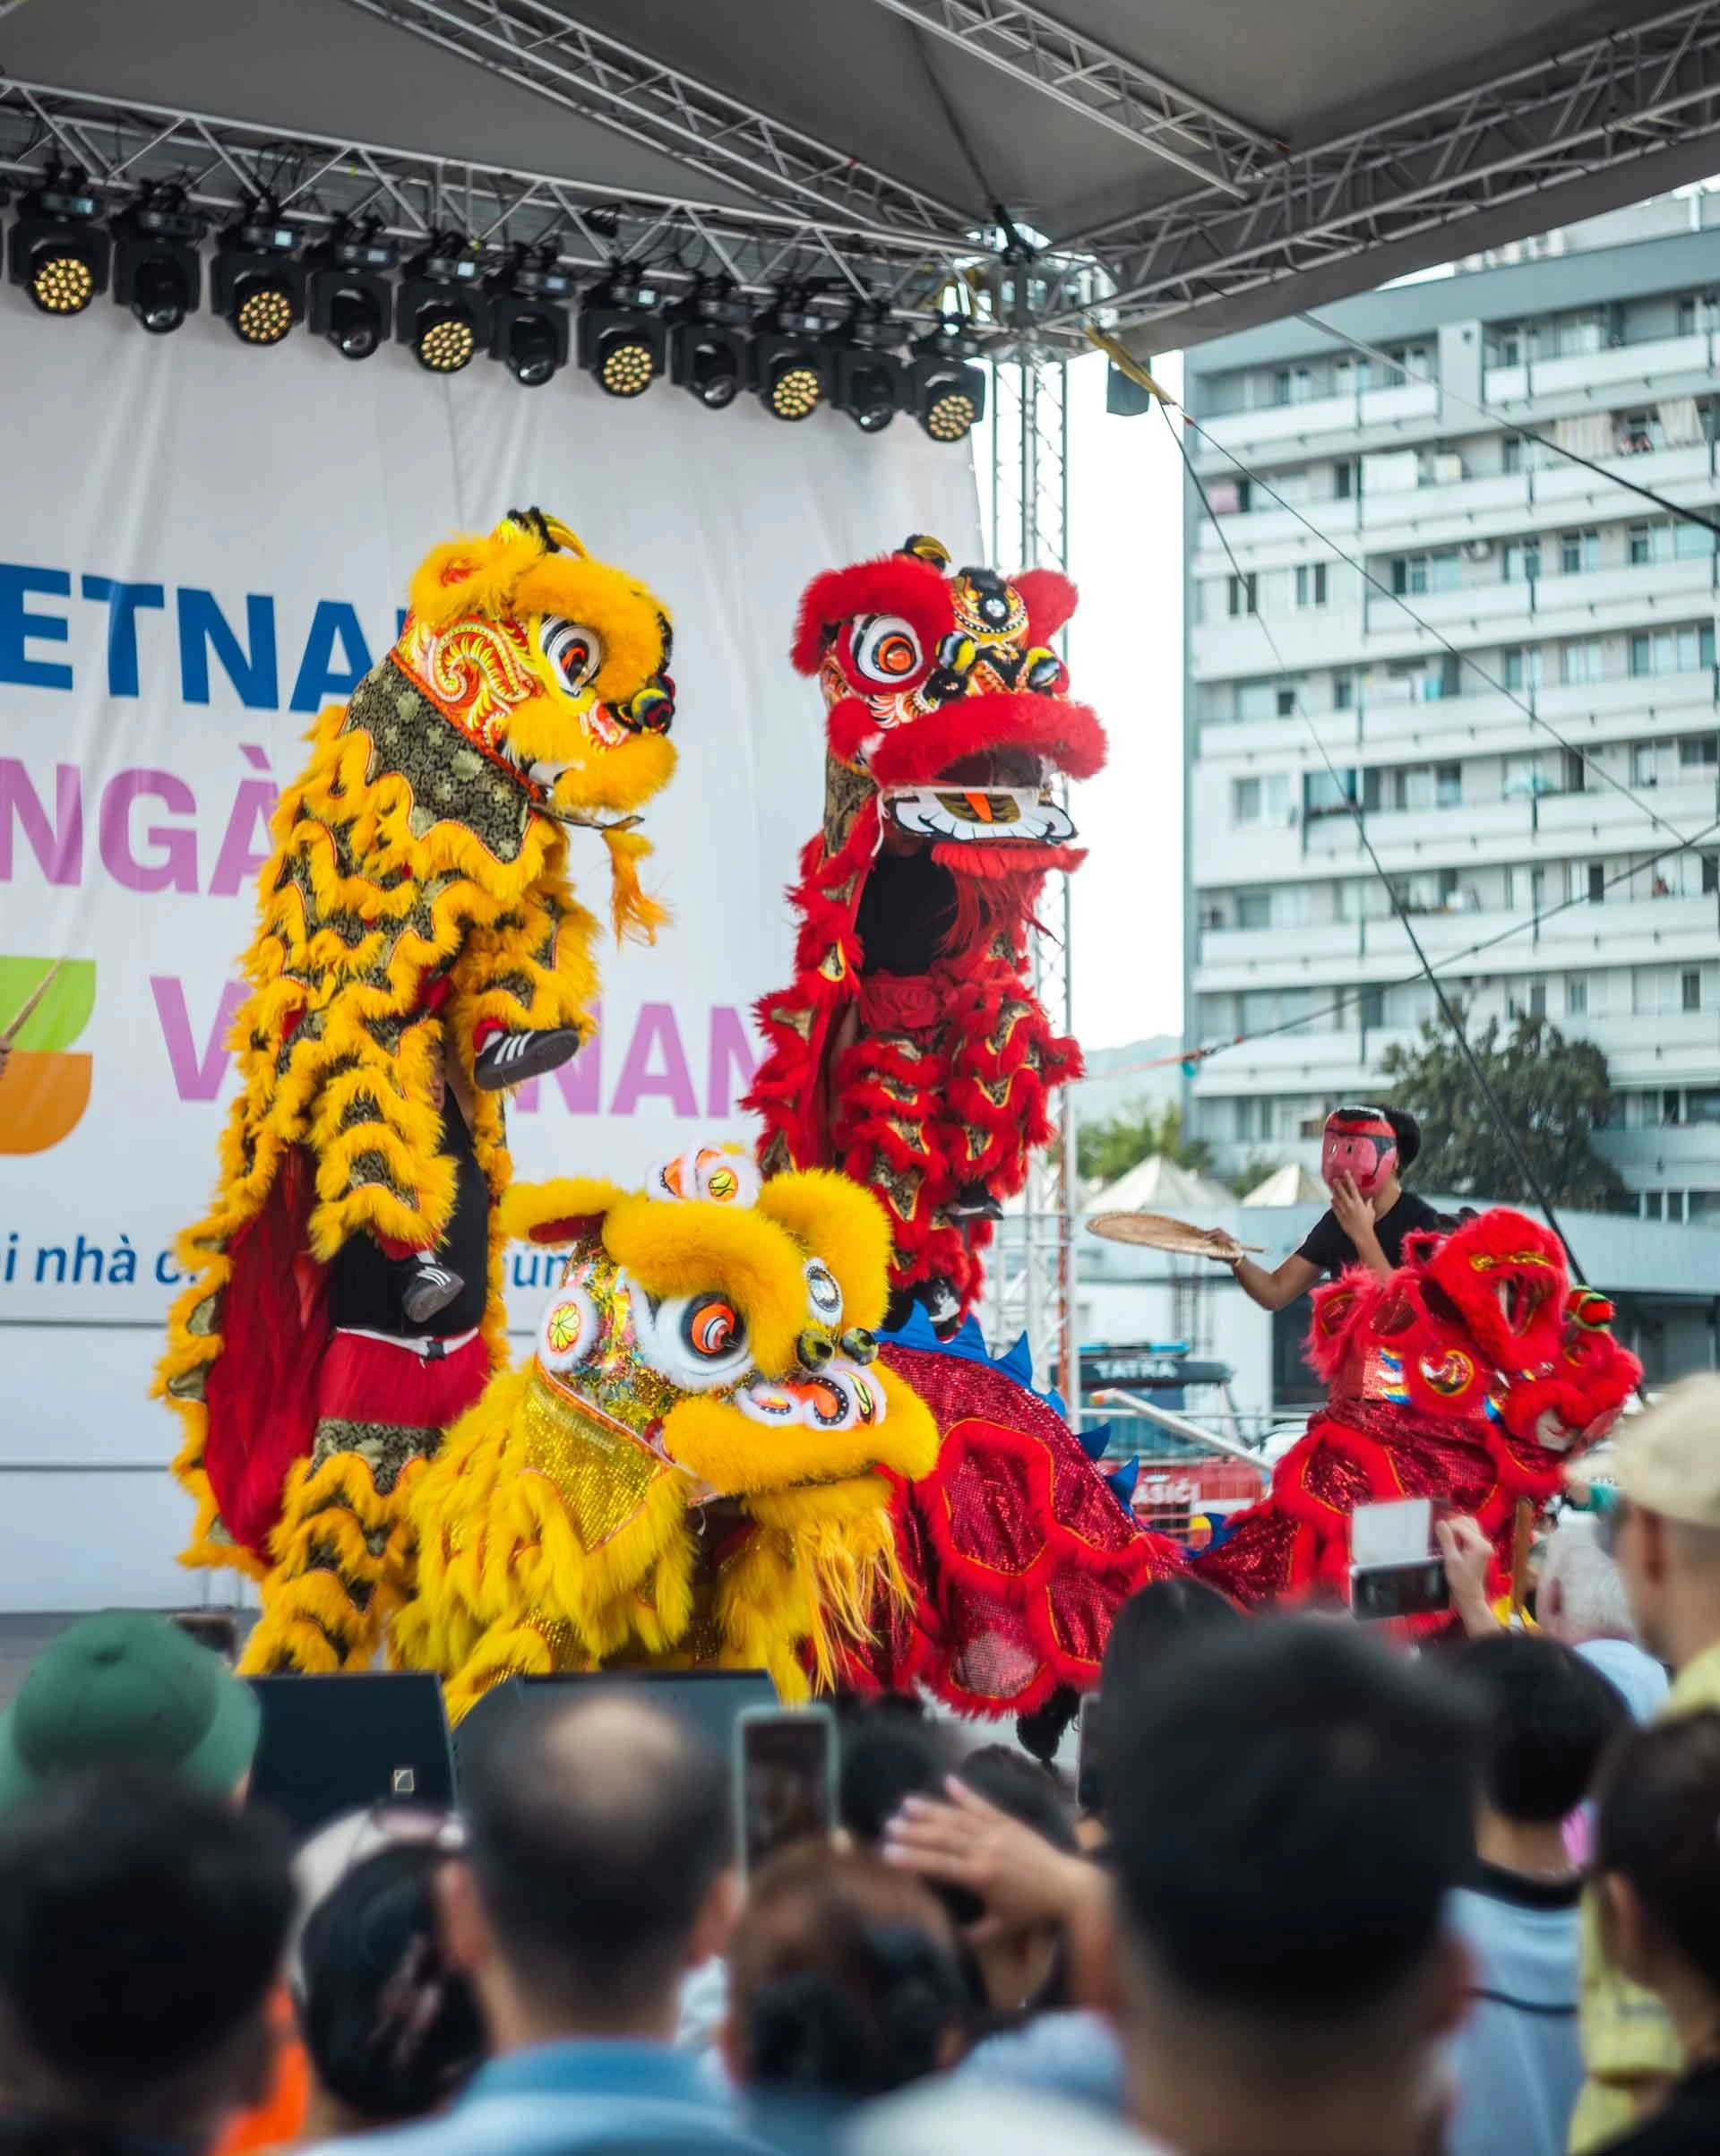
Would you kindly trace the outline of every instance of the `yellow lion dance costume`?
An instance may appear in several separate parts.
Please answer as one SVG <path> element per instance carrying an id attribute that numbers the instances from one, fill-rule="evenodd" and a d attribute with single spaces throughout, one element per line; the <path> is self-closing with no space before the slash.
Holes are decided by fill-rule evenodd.
<path id="1" fill-rule="evenodd" d="M 871 1331 L 885 1312 L 890 1232 L 873 1196 L 828 1170 L 784 1174 L 762 1185 L 744 1154 L 710 1147 L 671 1164 L 645 1191 L 584 1179 L 515 1188 L 500 1208 L 511 1234 L 570 1252 L 525 1370 L 500 1375 L 411 1484 L 409 1519 L 418 1544 L 417 1600 L 394 1617 L 390 1649 L 397 1662 L 442 1673 L 455 1718 L 505 1677 L 641 1664 L 765 1667 L 788 1700 L 832 1683 L 879 1608 L 907 1600 L 894 1546 L 886 1472 L 915 1478 L 933 1466 L 939 1440 L 929 1410 L 878 1360 Z"/>
<path id="2" fill-rule="evenodd" d="M 593 1029 L 596 922 L 574 899 L 567 880 L 568 824 L 595 825 L 609 847 L 615 930 L 651 938 L 665 915 L 640 891 L 638 811 L 673 774 L 668 616 L 658 598 L 622 571 L 592 560 L 565 527 L 533 510 L 435 549 L 415 575 L 401 636 L 344 705 L 327 709 L 312 731 L 309 765 L 280 798 L 234 1038 L 242 1083 L 225 1132 L 214 1207 L 176 1246 L 190 1283 L 174 1306 L 159 1385 L 185 1426 L 176 1472 L 198 1507 L 186 1563 L 238 1567 L 263 1582 L 263 1616 L 246 1654 L 248 1669 L 363 1667 L 412 1583 L 403 1512 L 406 1472 L 477 1397 L 504 1354 L 501 1232 L 493 1209 L 510 1180 L 499 1090 L 563 1061 Z"/>

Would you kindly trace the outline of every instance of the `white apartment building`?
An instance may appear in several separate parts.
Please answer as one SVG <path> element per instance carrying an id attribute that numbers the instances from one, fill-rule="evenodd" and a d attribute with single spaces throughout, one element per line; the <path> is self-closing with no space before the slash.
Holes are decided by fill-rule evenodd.
<path id="1" fill-rule="evenodd" d="M 1380 1056 L 1436 1009 L 1347 810 L 1352 799 L 1432 962 L 1475 1015 L 1538 1012 L 1606 1052 L 1619 1109 L 1604 1141 L 1645 1218 L 1720 1227 L 1720 741 L 1714 536 L 1615 484 L 1615 476 L 1720 520 L 1720 197 L 1664 201 L 1535 243 L 1517 260 L 1337 303 L 1321 314 L 1390 360 L 1367 359 L 1303 321 L 1289 321 L 1200 347 L 1185 359 L 1187 406 L 1213 440 L 1189 442 L 1215 514 L 1186 488 L 1186 1038 L 1194 1043 L 1257 1035 L 1201 1064 L 1191 1084 L 1191 1122 L 1228 1172 L 1259 1160 L 1316 1159 L 1320 1122 L 1333 1104 L 1375 1091 Z M 1501 418 L 1536 430 L 1599 465 L 1591 471 L 1507 432 Z"/>

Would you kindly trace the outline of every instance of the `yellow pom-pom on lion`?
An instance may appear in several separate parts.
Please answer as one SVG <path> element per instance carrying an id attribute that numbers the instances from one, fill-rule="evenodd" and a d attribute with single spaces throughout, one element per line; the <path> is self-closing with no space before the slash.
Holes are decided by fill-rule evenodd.
<path id="1" fill-rule="evenodd" d="M 223 1138 L 212 1209 L 176 1246 L 189 1284 L 175 1304 L 158 1385 L 184 1422 L 176 1471 L 198 1507 L 186 1563 L 238 1567 L 263 1582 L 263 1616 L 246 1654 L 249 1669 L 364 1667 L 412 1581 L 401 1507 L 412 1473 L 504 1359 L 499 1200 L 510 1180 L 501 1091 L 564 1061 L 594 1030 L 598 925 L 568 883 L 568 826 L 590 825 L 607 846 L 614 929 L 649 940 L 666 915 L 640 889 L 638 812 L 673 774 L 668 614 L 659 599 L 624 571 L 591 559 L 568 528 L 533 509 L 434 549 L 415 574 L 400 639 L 343 705 L 328 708 L 311 732 L 309 762 L 280 798 L 260 886 L 260 926 L 241 963 L 250 985 L 232 1035 L 241 1081 Z"/>
<path id="2" fill-rule="evenodd" d="M 504 1678 L 610 1666 L 767 1668 L 787 1700 L 834 1682 L 846 1646 L 868 1636 L 877 1609 L 907 1593 L 897 1560 L 885 1471 L 910 1479 L 931 1470 L 939 1439 L 929 1409 L 877 1359 L 873 1332 L 886 1310 L 890 1226 L 872 1194 L 830 1171 L 787 1173 L 762 1184 L 744 1153 L 712 1146 L 675 1161 L 641 1191 L 585 1179 L 514 1188 L 501 1209 L 512 1236 L 569 1252 L 526 1369 L 497 1376 L 410 1487 L 409 1527 L 417 1542 L 417 1597 L 392 1619 L 392 1659 L 442 1673 L 455 1718 Z"/>

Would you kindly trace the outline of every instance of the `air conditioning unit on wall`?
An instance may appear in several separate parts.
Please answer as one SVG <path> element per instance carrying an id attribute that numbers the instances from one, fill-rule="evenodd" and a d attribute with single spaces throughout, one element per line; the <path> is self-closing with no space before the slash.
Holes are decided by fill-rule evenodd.
<path id="1" fill-rule="evenodd" d="M 1484 538 L 1471 538 L 1462 542 L 1462 552 L 1465 559 L 1473 562 L 1484 562 L 1491 558 L 1493 553 L 1493 542 Z"/>

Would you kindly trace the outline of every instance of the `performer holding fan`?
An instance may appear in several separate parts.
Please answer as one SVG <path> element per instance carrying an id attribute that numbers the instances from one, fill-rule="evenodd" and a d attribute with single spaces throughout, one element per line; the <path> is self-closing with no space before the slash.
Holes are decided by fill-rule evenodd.
<path id="1" fill-rule="evenodd" d="M 1421 1129 L 1413 1116 L 1400 1110 L 1366 1105 L 1339 1107 L 1327 1119 L 1322 1139 L 1321 1173 L 1334 1202 L 1298 1249 L 1270 1272 L 1254 1264 L 1224 1231 L 1210 1231 L 1207 1238 L 1212 1255 L 1231 1266 L 1234 1276 L 1251 1300 L 1268 1312 L 1283 1309 L 1308 1292 L 1322 1276 L 1334 1277 L 1357 1263 L 1384 1280 L 1401 1262 L 1406 1236 L 1448 1224 L 1424 1199 L 1403 1189 L 1398 1175 L 1414 1163 L 1421 1148 Z"/>

